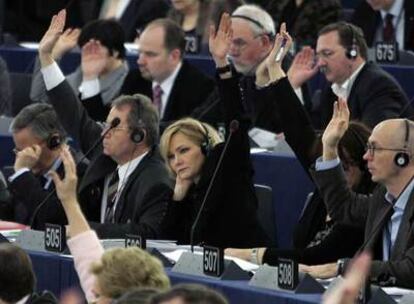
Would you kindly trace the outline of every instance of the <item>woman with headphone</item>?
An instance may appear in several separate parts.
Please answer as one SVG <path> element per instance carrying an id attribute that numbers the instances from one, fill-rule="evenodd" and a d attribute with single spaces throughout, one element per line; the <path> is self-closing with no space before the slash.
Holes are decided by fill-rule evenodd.
<path id="1" fill-rule="evenodd" d="M 224 248 L 229 247 L 248 248 L 260 244 L 267 245 L 269 241 L 257 218 L 257 202 L 253 181 L 253 170 L 250 158 L 249 138 L 247 133 L 250 123 L 249 119 L 242 115 L 240 91 L 238 87 L 237 80 L 232 77 L 230 69 L 216 60 L 220 97 L 228 126 L 228 137 L 225 143 L 220 143 L 218 132 L 208 125 L 190 118 L 182 119 L 169 126 L 162 135 L 160 147 L 161 153 L 169 169 L 176 181 L 174 192 L 169 203 L 163 227 L 164 232 L 164 238 L 177 240 L 181 244 L 205 244 Z M 211 30 L 210 49 L 215 59 L 217 40 L 223 39 L 220 29 L 216 33 Z M 229 15 L 225 14 L 221 21 L 228 26 L 231 21 Z"/>

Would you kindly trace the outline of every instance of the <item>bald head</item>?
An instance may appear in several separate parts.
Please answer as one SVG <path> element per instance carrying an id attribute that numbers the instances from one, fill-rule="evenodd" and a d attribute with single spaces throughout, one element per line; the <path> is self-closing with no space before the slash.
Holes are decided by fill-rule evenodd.
<path id="1" fill-rule="evenodd" d="M 377 125 L 374 129 L 372 133 L 372 138 L 378 139 L 379 142 L 384 146 L 398 149 L 400 148 L 406 150 L 411 154 L 413 154 L 414 133 L 413 128 L 414 124 L 412 121 L 404 119 L 390 119 L 382 122 Z"/>

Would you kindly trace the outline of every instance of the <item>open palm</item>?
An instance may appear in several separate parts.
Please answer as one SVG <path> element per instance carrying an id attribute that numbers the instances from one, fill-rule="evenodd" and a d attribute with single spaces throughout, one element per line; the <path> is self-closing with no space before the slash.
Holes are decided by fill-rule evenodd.
<path id="1" fill-rule="evenodd" d="M 42 38 L 39 44 L 39 53 L 46 54 L 51 54 L 54 47 L 64 29 L 66 18 L 66 10 L 61 10 L 58 14 L 53 16 L 49 27 L 47 31 Z"/>

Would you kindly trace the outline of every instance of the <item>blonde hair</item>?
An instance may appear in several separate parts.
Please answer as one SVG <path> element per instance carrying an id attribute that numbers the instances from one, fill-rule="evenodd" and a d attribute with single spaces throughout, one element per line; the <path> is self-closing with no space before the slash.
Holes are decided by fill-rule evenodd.
<path id="1" fill-rule="evenodd" d="M 169 165 L 168 159 L 168 155 L 170 146 L 171 139 L 175 134 L 180 133 L 187 137 L 191 141 L 195 144 L 201 147 L 207 140 L 209 147 L 207 148 L 212 148 L 216 145 L 222 141 L 217 131 L 213 127 L 206 123 L 204 123 L 192 118 L 184 118 L 175 122 L 165 129 L 161 137 L 160 144 L 160 151 L 170 173 L 173 173 Z"/>
<path id="2" fill-rule="evenodd" d="M 166 290 L 171 286 L 168 278 L 160 261 L 143 250 L 137 247 L 130 247 L 128 248 L 119 248 L 111 249 L 105 252 L 99 261 L 92 264 L 90 271 L 95 276 L 103 295 L 110 298 L 117 298 L 130 289 L 136 287 L 155 288 L 161 290 Z"/>

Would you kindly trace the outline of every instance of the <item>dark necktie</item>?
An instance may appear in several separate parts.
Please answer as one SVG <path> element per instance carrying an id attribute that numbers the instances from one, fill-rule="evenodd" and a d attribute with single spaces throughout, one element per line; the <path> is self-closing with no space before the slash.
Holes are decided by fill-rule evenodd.
<path id="1" fill-rule="evenodd" d="M 118 171 L 116 170 L 113 174 L 110 181 L 108 185 L 107 198 L 107 204 L 105 214 L 104 222 L 107 223 L 112 223 L 114 222 L 114 218 L 115 210 L 114 206 L 116 202 L 118 190 L 118 186 L 119 180 Z"/>
<path id="2" fill-rule="evenodd" d="M 160 85 L 158 83 L 153 89 L 153 103 L 156 107 L 159 113 L 160 114 L 161 114 L 162 98 L 163 91 Z"/>
<path id="3" fill-rule="evenodd" d="M 395 40 L 395 31 L 394 26 L 392 21 L 394 16 L 391 14 L 387 14 L 385 17 L 384 23 L 383 34 L 383 41 L 386 42 L 394 42 Z"/>

